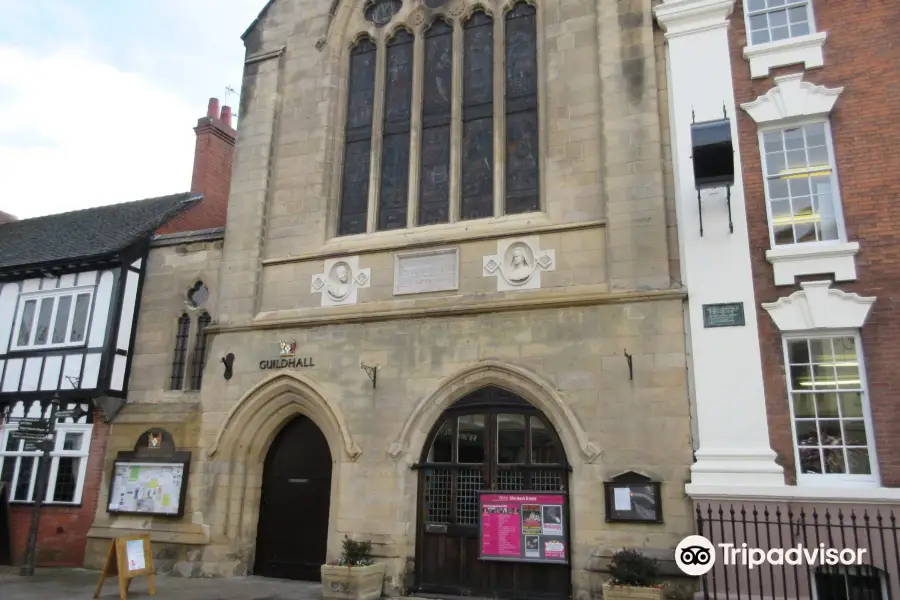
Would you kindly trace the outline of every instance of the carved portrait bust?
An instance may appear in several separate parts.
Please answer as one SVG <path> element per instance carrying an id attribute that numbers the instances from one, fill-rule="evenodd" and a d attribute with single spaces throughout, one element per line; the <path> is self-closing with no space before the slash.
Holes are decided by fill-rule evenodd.
<path id="1" fill-rule="evenodd" d="M 339 262 L 333 266 L 329 275 L 327 289 L 328 295 L 337 300 L 341 300 L 345 298 L 350 294 L 352 286 L 351 279 L 351 266 L 345 262 Z"/>
<path id="2" fill-rule="evenodd" d="M 506 268 L 504 273 L 510 282 L 525 282 L 530 278 L 534 270 L 534 262 L 530 248 L 525 244 L 521 243 L 517 243 L 509 246 Z"/>

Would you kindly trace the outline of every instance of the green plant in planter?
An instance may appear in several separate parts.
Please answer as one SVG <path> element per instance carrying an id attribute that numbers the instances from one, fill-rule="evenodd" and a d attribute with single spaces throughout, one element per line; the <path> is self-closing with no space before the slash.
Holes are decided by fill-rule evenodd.
<path id="1" fill-rule="evenodd" d="M 659 568 L 657 560 L 645 556 L 638 551 L 629 549 L 616 552 L 613 556 L 609 566 L 609 571 L 612 577 L 610 584 L 620 586 L 645 587 L 656 587 Z"/>
<path id="2" fill-rule="evenodd" d="M 375 564 L 371 556 L 372 545 L 370 540 L 358 541 L 354 540 L 345 534 L 342 544 L 342 553 L 337 566 L 346 566 L 350 567 L 359 566 L 367 566 Z"/>

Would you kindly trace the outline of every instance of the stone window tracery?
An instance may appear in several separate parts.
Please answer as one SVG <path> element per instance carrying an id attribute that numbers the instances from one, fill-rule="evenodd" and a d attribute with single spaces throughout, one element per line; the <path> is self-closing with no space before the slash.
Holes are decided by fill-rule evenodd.
<path id="1" fill-rule="evenodd" d="M 412 10 L 398 0 L 373 0 L 365 4 L 357 25 L 367 29 L 350 47 L 347 80 L 345 128 L 342 144 L 343 162 L 340 182 L 336 229 L 339 236 L 456 222 L 541 210 L 538 96 L 538 13 L 534 6 L 521 0 L 494 14 L 480 4 L 467 12 L 463 3 L 432 0 Z"/>

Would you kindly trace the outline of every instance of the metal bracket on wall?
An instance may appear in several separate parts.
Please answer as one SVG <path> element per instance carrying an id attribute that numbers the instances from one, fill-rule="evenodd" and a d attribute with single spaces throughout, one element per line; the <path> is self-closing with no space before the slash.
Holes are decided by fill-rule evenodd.
<path id="1" fill-rule="evenodd" d="M 225 366 L 224 374 L 223 375 L 225 380 L 231 380 L 233 373 L 233 363 L 235 359 L 235 355 L 233 353 L 229 353 L 220 360 Z"/>
<path id="2" fill-rule="evenodd" d="M 627 362 L 629 373 L 629 379 L 633 382 L 633 366 L 632 355 L 627 352 L 627 349 L 623 349 L 624 356 Z"/>
<path id="3" fill-rule="evenodd" d="M 700 236 L 703 237 L 704 230 L 703 229 L 702 205 L 701 194 L 701 190 L 698 189 L 698 208 L 699 216 Z"/>
<path id="4" fill-rule="evenodd" d="M 363 369 L 371 380 L 373 385 L 373 389 L 376 388 L 377 377 L 377 373 L 378 365 L 372 366 L 368 366 L 361 362 L 361 369 Z"/>
<path id="5" fill-rule="evenodd" d="M 728 211 L 729 227 L 729 232 L 733 235 L 734 229 L 732 217 L 731 200 L 731 186 L 727 186 L 726 198 Z"/>

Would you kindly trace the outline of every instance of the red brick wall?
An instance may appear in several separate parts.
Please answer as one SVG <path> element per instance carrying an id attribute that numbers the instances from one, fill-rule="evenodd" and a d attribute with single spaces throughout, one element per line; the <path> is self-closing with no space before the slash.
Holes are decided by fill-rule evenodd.
<path id="1" fill-rule="evenodd" d="M 79 567 L 83 565 L 87 534 L 93 522 L 98 501 L 106 501 L 98 497 L 109 430 L 109 426 L 103 422 L 99 413 L 95 409 L 93 428 L 81 506 L 58 506 L 46 505 L 42 508 L 37 546 L 36 566 L 58 566 Z M 32 513 L 32 505 L 14 504 L 10 508 L 10 521 L 14 564 L 21 565 L 24 561 Z"/>
<path id="2" fill-rule="evenodd" d="M 201 118 L 194 129 L 196 136 L 195 152 L 190 191 L 203 194 L 204 200 L 177 216 L 161 227 L 157 233 L 168 234 L 218 228 L 225 226 L 235 146 L 236 132 L 231 126 L 230 108 L 224 106 L 220 114 L 217 100 L 211 99 L 207 117 Z"/>
<path id="3" fill-rule="evenodd" d="M 900 371 L 900 248 L 900 128 L 895 123 L 900 110 L 900 78 L 896 69 L 900 62 L 900 46 L 896 31 L 897 0 L 813 0 L 816 29 L 828 33 L 824 48 L 825 67 L 805 71 L 804 81 L 829 87 L 844 87 L 831 116 L 834 149 L 848 239 L 861 245 L 856 260 L 858 281 L 832 285 L 840 290 L 878 297 L 861 335 L 882 485 L 900 487 L 900 383 L 895 374 Z M 770 432 L 773 448 L 783 455 L 788 479 L 794 479 L 794 455 L 780 333 L 760 304 L 794 293 L 800 286 L 774 286 L 772 267 L 765 259 L 765 252 L 770 246 L 756 123 L 742 110 L 738 109 L 739 142 L 741 153 Z M 802 64 L 773 70 L 768 78 L 750 79 L 749 64 L 741 55 L 747 41 L 742 0 L 737 0 L 729 31 L 737 104 L 750 101 L 772 88 L 774 76 L 803 71 Z M 821 280 L 832 276 L 803 278 Z"/>

